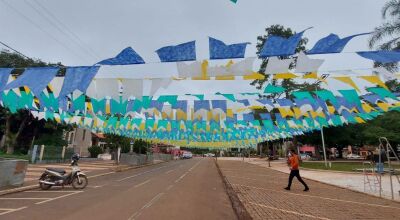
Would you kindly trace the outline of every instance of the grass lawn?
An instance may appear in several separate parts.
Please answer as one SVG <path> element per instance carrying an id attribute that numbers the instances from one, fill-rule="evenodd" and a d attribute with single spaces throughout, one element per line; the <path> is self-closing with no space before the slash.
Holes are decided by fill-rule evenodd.
<path id="1" fill-rule="evenodd" d="M 330 162 L 332 163 L 332 167 L 330 168 L 326 168 L 324 162 L 307 162 L 303 161 L 300 166 L 304 168 L 315 169 L 329 170 L 340 171 L 355 171 L 355 169 L 363 169 L 363 166 L 362 161 L 358 162 Z M 400 169 L 400 165 L 398 164 L 393 165 L 392 163 L 392 167 L 394 167 L 396 169 Z M 386 168 L 389 166 L 386 164 L 383 166 Z M 371 167 L 366 165 L 367 169 Z"/>
<path id="2" fill-rule="evenodd" d="M 12 155 L 4 154 L 6 153 L 0 151 L 0 158 L 15 159 L 20 159 L 29 160 L 29 155 L 17 154 L 10 154 Z"/>

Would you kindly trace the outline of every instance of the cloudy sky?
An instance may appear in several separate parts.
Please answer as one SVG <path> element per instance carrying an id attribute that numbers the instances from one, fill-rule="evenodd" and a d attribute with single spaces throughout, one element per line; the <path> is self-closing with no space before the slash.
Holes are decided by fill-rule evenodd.
<path id="1" fill-rule="evenodd" d="M 256 36 L 263 34 L 265 27 L 275 24 L 281 24 L 296 31 L 300 31 L 311 26 L 315 27 L 304 34 L 309 40 L 308 48 L 312 47 L 317 40 L 331 33 L 335 33 L 342 37 L 353 34 L 371 31 L 382 22 L 380 12 L 385 0 L 337 0 L 333 1 L 315 0 L 239 0 L 236 5 L 227 0 L 100 0 L 71 0 L 67 1 L 43 0 L 0 0 L 0 40 L 30 57 L 38 58 L 50 62 L 61 62 L 65 65 L 75 66 L 80 65 L 91 65 L 103 59 L 112 57 L 127 46 L 131 46 L 148 62 L 159 62 L 158 56 L 153 52 L 161 47 L 193 40 L 197 41 L 197 58 L 202 59 L 208 57 L 208 35 L 229 43 L 252 42 L 245 53 L 248 58 L 255 55 Z M 328 70 L 371 67 L 372 63 L 352 53 L 334 54 L 314 57 L 327 59 L 322 69 Z M 367 44 L 368 35 L 353 39 L 345 49 L 346 53 L 368 49 Z M 162 74 L 171 74 L 176 70 L 171 65 L 167 65 L 153 70 Z M 130 70 L 122 74 L 133 74 L 136 70 Z M 137 67 L 136 73 L 147 67 L 143 67 Z"/>

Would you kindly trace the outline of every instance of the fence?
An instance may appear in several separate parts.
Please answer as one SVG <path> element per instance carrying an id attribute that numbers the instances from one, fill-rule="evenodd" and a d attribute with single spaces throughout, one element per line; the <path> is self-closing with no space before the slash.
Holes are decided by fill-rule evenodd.
<path id="1" fill-rule="evenodd" d="M 64 147 L 56 146 L 35 145 L 32 150 L 31 150 L 29 155 L 31 164 L 32 163 L 62 163 L 70 160 L 70 159 L 74 153 L 74 152 L 73 148 L 68 148 Z"/>

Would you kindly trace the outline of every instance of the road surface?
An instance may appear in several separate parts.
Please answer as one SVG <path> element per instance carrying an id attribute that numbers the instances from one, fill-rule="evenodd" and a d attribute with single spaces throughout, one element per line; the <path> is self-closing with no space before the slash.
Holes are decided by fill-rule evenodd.
<path id="1" fill-rule="evenodd" d="M 212 158 L 194 158 L 194 159 L 174 161 L 136 169 L 90 178 L 88 188 L 81 190 L 75 190 L 70 187 L 60 188 L 55 187 L 48 191 L 34 190 L 0 196 L 0 219 L 78 219 L 173 219 L 236 219 L 234 212 L 220 176 Z"/>

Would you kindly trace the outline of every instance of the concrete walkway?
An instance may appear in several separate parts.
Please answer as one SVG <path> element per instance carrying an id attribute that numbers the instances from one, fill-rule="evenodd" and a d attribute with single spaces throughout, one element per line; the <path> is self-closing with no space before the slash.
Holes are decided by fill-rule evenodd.
<path id="1" fill-rule="evenodd" d="M 349 189 L 365 193 L 372 195 L 379 196 L 379 189 L 378 184 L 374 185 L 374 180 L 376 180 L 373 176 L 369 176 L 371 184 L 366 184 L 364 190 L 364 176 L 362 173 L 340 172 L 334 172 L 322 170 L 321 171 L 315 170 L 305 169 L 301 169 L 300 173 L 302 177 L 313 180 Z M 382 197 L 386 198 L 391 199 L 390 176 L 385 174 L 382 178 Z M 290 171 L 284 160 L 280 160 L 278 161 L 272 161 L 270 168 L 285 173 L 289 173 Z M 264 159 L 252 158 L 250 159 L 246 158 L 245 161 L 249 163 L 264 167 L 268 167 L 268 162 Z M 393 181 L 394 199 L 400 202 L 400 197 L 399 193 L 400 189 L 400 185 L 395 177 L 393 177 Z"/>
<path id="2" fill-rule="evenodd" d="M 218 158 L 218 163 L 224 177 L 230 184 L 247 211 L 253 219 L 342 219 L 398 219 L 400 210 L 400 203 L 337 187 L 310 180 L 305 179 L 311 190 L 307 192 L 303 192 L 303 186 L 295 179 L 290 191 L 283 189 L 287 185 L 288 175 L 285 173 L 264 167 L 259 164 L 255 165 L 256 161 L 244 162 L 239 159 L 226 159 Z M 278 165 L 272 164 L 273 167 Z"/>

